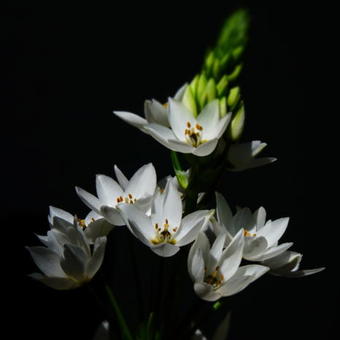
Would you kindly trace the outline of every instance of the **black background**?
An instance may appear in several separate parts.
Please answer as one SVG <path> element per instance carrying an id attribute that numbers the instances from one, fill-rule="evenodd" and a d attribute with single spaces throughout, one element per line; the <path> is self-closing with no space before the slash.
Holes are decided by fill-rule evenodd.
<path id="1" fill-rule="evenodd" d="M 82 290 L 74 292 L 55 292 L 25 277 L 36 269 L 23 246 L 39 244 L 33 233 L 45 233 L 47 226 L 48 205 L 54 205 L 81 216 L 88 211 L 77 198 L 73 188 L 76 184 L 94 193 L 94 177 L 97 172 L 113 176 L 113 165 L 117 164 L 130 177 L 143 163 L 154 162 L 159 179 L 171 172 L 171 168 L 167 150 L 150 138 L 112 115 L 113 108 L 142 114 L 144 98 L 156 98 L 163 101 L 199 70 L 206 47 L 213 42 L 225 17 L 242 4 L 249 8 L 252 20 L 250 39 L 241 82 L 247 115 L 247 123 L 243 141 L 259 139 L 269 144 L 264 154 L 279 157 L 274 165 L 226 176 L 222 191 L 233 206 L 266 207 L 270 218 L 292 217 L 284 241 L 295 241 L 294 249 L 304 254 L 302 266 L 306 268 L 326 266 L 326 271 L 311 277 L 293 280 L 266 276 L 241 293 L 234 311 L 231 339 L 336 339 L 338 335 L 333 333 L 337 319 L 339 282 L 336 275 L 336 259 L 339 222 L 330 192 L 336 193 L 336 181 L 331 179 L 337 154 L 329 151 L 337 136 L 330 134 L 332 110 L 327 107 L 333 99 L 328 78 L 334 71 L 331 59 L 336 41 L 332 37 L 336 23 L 331 17 L 332 10 L 327 3 L 314 5 L 290 2 L 257 3 L 241 1 L 194 4 L 166 2 L 156 5 L 146 3 L 139 7 L 133 3 L 52 4 L 24 3 L 12 1 L 2 19 L 1 42 L 4 71 L 1 84 L 2 102 L 5 106 L 2 116 L 2 195 L 4 252 L 2 278 L 6 285 L 3 291 L 8 302 L 3 309 L 13 339 L 22 331 L 28 339 L 89 339 L 102 317 L 95 304 Z M 134 309 L 134 301 L 126 291 L 122 298 L 127 314 Z M 115 241 L 115 257 L 124 258 L 126 249 Z M 120 275 L 120 287 L 132 288 Z M 149 258 L 149 250 L 142 249 L 146 262 Z"/>

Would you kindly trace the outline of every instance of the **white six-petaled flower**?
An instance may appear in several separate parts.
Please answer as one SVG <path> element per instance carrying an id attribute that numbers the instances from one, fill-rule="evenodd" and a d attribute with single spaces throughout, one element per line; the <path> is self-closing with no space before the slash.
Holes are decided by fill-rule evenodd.
<path id="1" fill-rule="evenodd" d="M 230 164 L 227 170 L 234 171 L 242 171 L 248 169 L 257 167 L 272 163 L 277 160 L 275 157 L 267 157 L 255 158 L 267 145 L 267 144 L 257 140 L 251 142 L 236 144 L 231 145 L 228 151 L 228 160 Z"/>
<path id="2" fill-rule="evenodd" d="M 291 242 L 278 245 L 278 241 L 284 233 L 288 225 L 289 218 L 281 218 L 273 221 L 269 220 L 266 223 L 266 211 L 262 207 L 252 214 L 249 208 L 238 209 L 234 217 L 228 204 L 222 195 L 216 192 L 216 204 L 217 220 L 222 230 L 226 231 L 230 239 L 236 235 L 243 228 L 245 239 L 243 258 L 250 261 L 263 261 L 281 254 L 293 245 Z"/>
<path id="3" fill-rule="evenodd" d="M 231 119 L 231 112 L 220 119 L 219 104 L 218 100 L 214 100 L 206 105 L 196 118 L 192 112 L 181 102 L 175 99 L 169 98 L 168 125 L 153 121 L 144 121 L 141 117 L 138 124 L 135 117 L 131 113 L 121 112 L 113 112 L 118 116 L 124 120 L 139 128 L 144 132 L 150 135 L 163 145 L 171 150 L 183 153 L 191 153 L 197 156 L 207 156 L 215 150 L 219 139 L 225 131 Z"/>
<path id="4" fill-rule="evenodd" d="M 211 247 L 209 241 L 204 232 L 200 232 L 196 240 L 190 250 L 188 258 L 188 271 L 194 283 L 194 289 L 197 295 L 204 300 L 211 301 L 215 301 L 222 297 L 230 296 L 235 294 L 246 288 L 250 284 L 269 270 L 269 268 L 261 265 L 250 265 L 240 266 L 242 259 L 244 240 L 243 229 L 239 231 L 225 248 L 226 241 L 228 244 L 228 238 L 226 233 L 219 233 Z"/>
<path id="5" fill-rule="evenodd" d="M 196 211 L 186 216 L 182 219 L 182 201 L 179 193 L 171 181 L 168 181 L 165 190 L 157 190 L 152 204 L 152 208 L 150 216 L 146 215 L 144 212 L 133 205 L 121 205 L 119 208 L 126 223 L 129 228 L 134 235 L 154 252 L 158 255 L 165 257 L 171 256 L 177 253 L 181 247 L 190 243 L 195 239 L 198 233 L 208 222 L 210 217 L 214 211 L 202 210 Z"/>
<path id="6" fill-rule="evenodd" d="M 169 116 L 169 108 L 168 104 L 162 104 L 158 101 L 154 99 L 150 100 L 146 100 L 144 104 L 144 112 L 145 118 L 130 112 L 122 111 L 114 111 L 113 113 L 126 122 L 137 128 L 141 129 L 143 132 L 148 133 L 143 127 L 149 124 L 156 124 L 167 127 L 170 127 L 168 116 Z M 177 91 L 174 97 L 175 100 L 181 101 L 184 93 L 186 89 L 187 85 L 185 84 Z"/>
<path id="7" fill-rule="evenodd" d="M 27 247 L 35 263 L 42 273 L 34 273 L 29 276 L 55 289 L 62 290 L 77 288 L 86 282 L 90 281 L 99 269 L 103 261 L 107 237 L 102 236 L 95 239 L 92 247 L 90 242 L 79 223 L 78 219 L 74 216 L 72 224 L 69 220 L 70 214 L 60 209 L 50 208 L 51 214 L 49 218 L 51 230 L 49 230 L 46 236 L 38 236 L 40 240 L 45 246 Z"/>
<path id="8" fill-rule="evenodd" d="M 138 170 L 136 172 L 129 181 L 119 169 L 116 165 L 114 168 L 118 183 L 110 177 L 103 175 L 96 175 L 96 189 L 98 198 L 84 190 L 76 186 L 76 191 L 81 200 L 91 209 L 106 219 L 110 223 L 117 226 L 120 226 L 125 224 L 117 208 L 119 205 L 130 204 L 136 205 L 141 209 L 145 211 L 149 209 L 156 187 L 156 173 L 153 165 L 150 163 L 143 166 Z"/>
<path id="9" fill-rule="evenodd" d="M 302 254 L 292 251 L 286 251 L 281 254 L 277 256 L 262 262 L 262 264 L 270 268 L 270 274 L 277 276 L 290 277 L 294 278 L 306 276 L 314 274 L 326 269 L 323 267 L 312 269 L 299 269 L 302 258 Z"/>

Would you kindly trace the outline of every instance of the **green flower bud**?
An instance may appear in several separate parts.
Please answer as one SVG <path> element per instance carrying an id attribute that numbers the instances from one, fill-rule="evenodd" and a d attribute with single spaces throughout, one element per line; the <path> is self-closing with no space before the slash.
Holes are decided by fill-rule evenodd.
<path id="1" fill-rule="evenodd" d="M 195 117 L 197 116 L 197 108 L 195 99 L 192 92 L 191 86 L 187 86 L 187 87 L 184 93 L 182 101 L 187 108 L 192 112 Z"/>
<path id="2" fill-rule="evenodd" d="M 245 118 L 245 112 L 243 102 L 240 108 L 234 116 L 230 124 L 229 131 L 229 138 L 233 141 L 237 141 L 241 136 L 244 128 Z"/>
<path id="3" fill-rule="evenodd" d="M 196 97 L 199 104 L 201 108 L 203 108 L 205 104 L 206 100 L 206 96 L 205 91 L 207 84 L 207 79 L 204 73 L 200 75 L 198 83 L 197 91 L 197 95 Z"/>
<path id="4" fill-rule="evenodd" d="M 240 98 L 240 88 L 238 87 L 233 87 L 230 91 L 227 102 L 228 106 L 232 109 L 235 107 L 238 102 Z"/>
<path id="5" fill-rule="evenodd" d="M 221 96 L 225 93 L 228 86 L 228 78 L 225 74 L 220 80 L 218 83 L 216 87 L 217 91 L 217 95 L 220 97 Z"/>
<path id="6" fill-rule="evenodd" d="M 215 99 L 216 97 L 216 84 L 214 79 L 212 78 L 210 78 L 207 84 L 205 92 L 207 96 L 208 102 L 209 102 Z"/>
<path id="7" fill-rule="evenodd" d="M 188 187 L 189 181 L 189 177 L 188 172 L 180 170 L 175 170 L 175 172 L 177 180 L 182 188 L 185 189 Z"/>
<path id="8" fill-rule="evenodd" d="M 195 98 L 195 94 L 197 93 L 197 89 L 200 75 L 199 77 L 199 75 L 196 75 L 192 81 L 189 86 L 191 87 L 192 93 Z"/>
<path id="9" fill-rule="evenodd" d="M 231 74 L 228 75 L 228 80 L 231 81 L 235 80 L 239 75 L 242 69 L 242 65 L 240 64 L 236 66 Z"/>
<path id="10" fill-rule="evenodd" d="M 215 57 L 214 59 L 214 53 L 212 50 L 208 55 L 205 60 L 205 66 L 207 71 L 210 72 L 212 68 L 214 61 Z"/>
<path id="11" fill-rule="evenodd" d="M 220 61 L 221 69 L 225 69 L 230 60 L 230 54 L 227 54 L 222 57 Z"/>
<path id="12" fill-rule="evenodd" d="M 213 66 L 212 72 L 213 74 L 213 76 L 215 79 L 218 78 L 220 71 L 220 61 L 219 59 L 215 59 Z"/>
<path id="13" fill-rule="evenodd" d="M 225 116 L 227 112 L 227 99 L 226 97 L 222 97 L 219 101 L 219 110 L 220 116 L 221 118 Z"/>
<path id="14" fill-rule="evenodd" d="M 235 60 L 239 59 L 244 51 L 245 47 L 243 46 L 239 46 L 233 50 L 232 53 L 233 56 Z"/>

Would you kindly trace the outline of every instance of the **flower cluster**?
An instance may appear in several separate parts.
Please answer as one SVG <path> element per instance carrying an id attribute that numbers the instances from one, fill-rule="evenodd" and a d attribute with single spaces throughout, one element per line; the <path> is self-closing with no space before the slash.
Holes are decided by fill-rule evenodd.
<path id="1" fill-rule="evenodd" d="M 262 206 L 254 212 L 247 208 L 238 208 L 234 214 L 221 193 L 217 192 L 218 185 L 228 171 L 241 171 L 271 163 L 277 159 L 270 157 L 256 158 L 267 145 L 261 141 L 240 142 L 245 120 L 245 107 L 238 87 L 235 83 L 242 67 L 240 61 L 246 39 L 248 18 L 244 11 L 239 11 L 227 22 L 216 47 L 207 54 L 202 71 L 182 87 L 163 104 L 155 99 L 145 101 L 144 117 L 125 111 L 114 111 L 115 115 L 150 136 L 171 151 L 171 158 L 175 176 L 158 181 L 155 168 L 151 163 L 141 166 L 129 180 L 118 167 L 114 166 L 115 179 L 102 174 L 96 176 L 96 196 L 76 186 L 76 191 L 80 199 L 91 210 L 85 218 L 81 219 L 63 210 L 51 207 L 49 219 L 50 229 L 45 236 L 37 236 L 45 246 L 27 247 L 41 273 L 30 274 L 33 278 L 55 289 L 63 290 L 76 288 L 90 281 L 102 266 L 108 235 L 116 228 L 125 228 L 156 255 L 167 258 L 181 252 L 186 262 L 188 272 L 193 284 L 193 291 L 202 300 L 211 301 L 237 294 L 267 272 L 277 276 L 300 277 L 320 272 L 323 268 L 300 270 L 301 254 L 290 250 L 292 242 L 279 243 L 290 221 L 287 217 L 267 221 L 266 211 Z M 120 327 L 126 339 L 133 339 L 112 292 L 109 287 L 105 285 Z M 103 322 L 96 335 L 96 339 L 109 339 L 110 324 Z M 205 339 L 199 328 L 191 330 L 191 335 Z M 225 337 L 225 325 L 221 328 L 214 339 Z M 143 335 L 140 339 L 154 339 Z M 149 331 L 151 323 L 150 318 L 147 323 Z"/>
<path id="2" fill-rule="evenodd" d="M 315 269 L 311 271 L 297 271 L 301 258 L 300 254 L 288 251 L 292 243 L 277 244 L 288 226 L 288 217 L 266 222 L 266 211 L 262 207 L 252 214 L 248 208 L 239 209 L 234 216 L 223 195 L 216 193 L 216 209 L 208 210 L 197 210 L 183 216 L 183 195 L 175 184 L 176 179 L 167 177 L 165 188 L 157 186 L 156 171 L 151 163 L 141 167 L 129 181 L 116 165 L 114 168 L 118 182 L 107 176 L 99 175 L 95 178 L 98 198 L 79 188 L 75 189 L 84 203 L 93 210 L 82 220 L 60 209 L 50 208 L 49 220 L 51 229 L 46 236 L 38 236 L 46 247 L 34 247 L 28 248 L 35 262 L 44 275 L 32 273 L 32 277 L 56 289 L 69 289 L 77 287 L 90 280 L 98 270 L 103 260 L 107 234 L 116 226 L 126 225 L 132 234 L 159 256 L 166 257 L 175 255 L 182 247 L 192 243 L 188 257 L 188 271 L 194 283 L 195 292 L 203 299 L 213 301 L 225 296 L 236 294 L 265 273 L 270 270 L 276 275 L 301 276 L 317 272 L 322 269 Z M 242 259 L 257 263 L 241 266 Z"/>

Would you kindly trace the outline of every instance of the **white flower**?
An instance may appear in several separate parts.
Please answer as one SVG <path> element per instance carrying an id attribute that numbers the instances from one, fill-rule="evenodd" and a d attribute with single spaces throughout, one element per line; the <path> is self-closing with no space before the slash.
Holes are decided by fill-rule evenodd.
<path id="1" fill-rule="evenodd" d="M 135 120 L 132 125 L 139 127 L 144 132 L 149 134 L 164 146 L 174 151 L 185 153 L 191 153 L 197 156 L 206 156 L 213 152 L 217 145 L 219 139 L 225 131 L 231 118 L 231 114 L 228 114 L 221 118 L 219 112 L 219 104 L 218 100 L 214 100 L 206 105 L 196 119 L 194 115 L 182 102 L 169 98 L 169 108 L 168 117 L 169 127 L 163 124 L 152 122 L 145 122 L 139 121 L 138 125 Z M 126 112 L 115 112 L 115 114 L 126 121 L 128 121 Z"/>
<path id="2" fill-rule="evenodd" d="M 200 232 L 195 242 L 191 247 L 188 258 L 188 270 L 191 277 L 194 282 L 194 289 L 197 295 L 204 300 L 211 301 L 215 301 L 222 297 L 230 296 L 235 294 L 246 288 L 250 284 L 270 269 L 261 265 L 252 265 L 240 266 L 244 244 L 243 230 L 240 230 L 227 246 L 228 247 L 224 248 L 227 238 L 226 233 L 221 233 L 215 240 L 211 247 L 208 239 L 204 232 Z"/>
<path id="3" fill-rule="evenodd" d="M 102 322 L 97 329 L 94 337 L 93 340 L 110 340 L 110 329 L 109 322 L 105 320 L 105 321 Z"/>
<path id="4" fill-rule="evenodd" d="M 231 312 L 229 312 L 221 322 L 216 329 L 211 339 L 212 340 L 226 340 L 229 332 L 230 326 L 230 320 Z M 200 329 L 196 329 L 194 334 L 191 338 L 191 340 L 208 340 L 208 338 L 204 335 Z"/>
<path id="5" fill-rule="evenodd" d="M 140 129 L 146 133 L 148 132 L 144 130 L 144 126 L 155 123 L 156 124 L 167 127 L 171 127 L 170 126 L 168 118 L 168 113 L 169 109 L 168 104 L 162 104 L 158 101 L 154 99 L 150 100 L 146 100 L 144 104 L 144 111 L 145 119 L 138 115 L 134 114 L 130 112 L 122 111 L 114 111 L 113 113 L 126 122 Z M 181 101 L 184 93 L 186 89 L 187 85 L 185 84 L 177 91 L 174 97 L 175 100 Z"/>
<path id="6" fill-rule="evenodd" d="M 248 143 L 234 144 L 231 145 L 228 151 L 228 159 L 231 165 L 228 170 L 235 171 L 242 171 L 251 168 L 262 166 L 276 161 L 276 158 L 272 157 L 254 158 L 268 145 L 259 141 L 253 141 Z"/>
<path id="7" fill-rule="evenodd" d="M 76 191 L 81 200 L 91 209 L 106 219 L 110 223 L 117 226 L 125 225 L 117 208 L 119 205 L 130 204 L 138 205 L 138 207 L 145 210 L 149 209 L 156 186 L 156 173 L 153 165 L 150 163 L 143 166 L 138 170 L 136 172 L 129 181 L 119 169 L 116 165 L 114 168 L 119 185 L 113 178 L 103 175 L 96 175 L 96 189 L 98 198 L 82 189 L 76 186 Z"/>
<path id="8" fill-rule="evenodd" d="M 175 254 L 179 251 L 180 247 L 191 243 L 195 238 L 200 229 L 204 227 L 213 212 L 204 210 L 194 212 L 186 216 L 182 220 L 182 202 L 179 193 L 170 180 L 164 191 L 157 190 L 152 206 L 151 214 L 149 217 L 142 211 L 133 205 L 123 205 L 119 207 L 122 213 L 124 219 L 131 232 L 154 252 L 158 255 L 165 257 L 171 256 Z"/>
<path id="9" fill-rule="evenodd" d="M 262 206 L 252 214 L 249 208 L 238 209 L 235 215 L 233 216 L 229 206 L 224 198 L 221 194 L 216 193 L 216 210 L 218 223 L 223 226 L 223 230 L 226 230 L 230 239 L 242 229 L 244 230 L 245 242 L 243 256 L 244 259 L 251 261 L 263 261 L 278 255 L 282 253 L 292 246 L 293 243 L 283 243 L 278 246 L 278 242 L 288 226 L 289 218 L 281 218 L 273 221 L 269 220 L 266 223 L 266 211 Z"/>
<path id="10" fill-rule="evenodd" d="M 93 249 L 75 217 L 72 224 L 66 220 L 68 213 L 64 212 L 64 219 L 56 215 L 63 214 L 62 210 L 58 211 L 54 208 L 50 208 L 54 212 L 49 218 L 51 225 L 51 230 L 49 230 L 46 236 L 38 236 L 42 243 L 46 246 L 27 247 L 35 263 L 43 274 L 38 273 L 34 273 L 29 276 L 40 281 L 46 285 L 55 289 L 61 290 L 77 288 L 86 282 L 90 281 L 99 269 L 102 263 L 105 251 L 106 241 L 106 236 L 96 238 Z"/>
<path id="11" fill-rule="evenodd" d="M 301 277 L 311 275 L 319 272 L 325 269 L 324 267 L 312 269 L 302 270 L 299 269 L 302 258 L 302 254 L 292 251 L 287 251 L 275 257 L 268 260 L 261 262 L 266 266 L 270 267 L 270 273 L 277 276 L 292 277 L 296 278 L 297 277 Z"/>
<path id="12" fill-rule="evenodd" d="M 48 218 L 51 228 L 57 228 L 53 224 L 54 217 L 59 217 L 59 225 L 63 219 L 66 223 L 66 225 L 73 224 L 75 220 L 79 227 L 83 229 L 85 235 L 90 243 L 93 244 L 97 238 L 103 236 L 107 236 L 114 226 L 106 221 L 103 217 L 99 215 L 94 211 L 90 211 L 84 219 L 76 218 L 71 214 L 61 209 L 53 207 L 50 207 L 50 214 Z"/>

